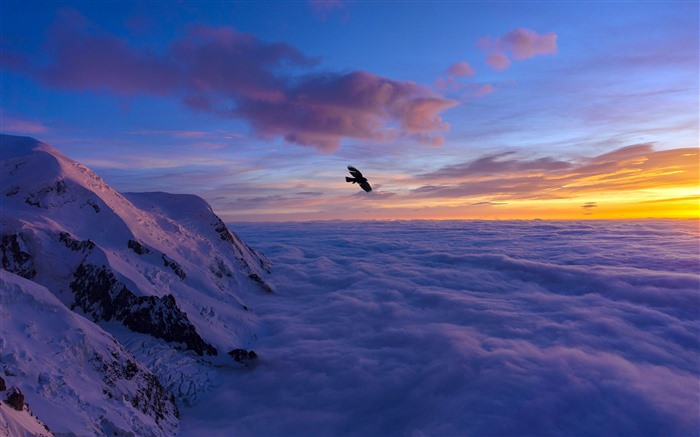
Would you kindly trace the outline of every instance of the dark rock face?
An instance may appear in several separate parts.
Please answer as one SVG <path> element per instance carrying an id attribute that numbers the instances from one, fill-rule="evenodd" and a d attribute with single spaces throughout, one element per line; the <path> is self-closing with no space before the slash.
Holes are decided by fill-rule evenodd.
<path id="1" fill-rule="evenodd" d="M 17 194 L 22 189 L 18 186 L 12 186 L 6 193 L 7 198 L 8 197 L 11 197 Z"/>
<path id="2" fill-rule="evenodd" d="M 33 259 L 21 235 L 16 233 L 12 234 L 4 234 L 0 240 L 0 250 L 2 253 L 2 267 L 6 270 L 28 279 L 32 279 L 36 274 Z"/>
<path id="3" fill-rule="evenodd" d="M 186 279 L 186 275 L 184 271 L 180 265 L 176 262 L 164 254 L 163 253 L 161 257 L 165 266 L 170 268 L 180 279 L 184 281 Z"/>
<path id="4" fill-rule="evenodd" d="M 175 400 L 174 395 L 166 390 L 153 374 L 142 371 L 136 363 L 130 359 L 120 362 L 118 354 L 113 353 L 111 358 L 95 354 L 90 360 L 95 369 L 99 372 L 108 388 L 104 390 L 104 395 L 110 398 L 118 397 L 112 391 L 117 389 L 117 381 L 122 380 L 136 381 L 138 388 L 136 393 L 125 398 L 140 411 L 155 418 L 156 423 L 160 426 L 162 421 L 171 422 L 180 415 Z"/>
<path id="5" fill-rule="evenodd" d="M 237 362 L 241 363 L 245 363 L 251 360 L 257 359 L 257 355 L 253 350 L 249 351 L 245 349 L 234 349 L 227 353 Z"/>
<path id="6" fill-rule="evenodd" d="M 4 378 L 0 377 L 0 391 L 5 391 L 7 389 L 6 384 Z"/>
<path id="7" fill-rule="evenodd" d="M 75 201 L 74 196 L 68 196 L 69 193 L 68 186 L 64 180 L 60 179 L 38 191 L 30 193 L 25 200 L 26 204 L 40 208 L 46 209 L 53 206 L 60 206 Z"/>
<path id="8" fill-rule="evenodd" d="M 103 320 L 107 321 L 114 320 L 120 321 L 133 331 L 148 334 L 167 341 L 183 343 L 187 348 L 199 354 L 217 355 L 217 350 L 203 340 L 189 320 L 186 314 L 179 309 L 173 296 L 169 294 L 162 297 L 150 296 L 137 296 L 122 283 L 104 266 L 100 267 L 90 264 L 81 264 L 74 273 L 74 279 L 69 286 L 75 294 L 75 300 L 71 307 L 73 309 L 78 308 L 93 317 L 94 321 Z"/>
<path id="9" fill-rule="evenodd" d="M 258 275 L 254 273 L 248 276 L 249 278 L 250 279 L 257 283 L 262 289 L 269 293 L 274 293 L 273 289 Z"/>
<path id="10" fill-rule="evenodd" d="M 233 239 L 226 225 L 220 218 L 216 217 L 216 219 L 213 225 L 217 233 L 221 239 L 230 243 L 234 244 Z"/>
<path id="11" fill-rule="evenodd" d="M 80 251 L 84 252 L 92 250 L 95 248 L 95 244 L 90 240 L 81 241 L 76 239 L 72 238 L 70 234 L 62 231 L 59 235 L 59 240 L 69 249 L 76 252 Z"/>
<path id="12" fill-rule="evenodd" d="M 209 266 L 209 270 L 218 278 L 223 278 L 224 276 L 228 277 L 232 277 L 233 273 L 223 260 L 217 257 L 216 257 L 213 264 Z"/>
<path id="13" fill-rule="evenodd" d="M 139 255 L 142 255 L 150 253 L 150 249 L 149 249 L 137 241 L 135 240 L 130 239 L 127 244 L 128 248 L 132 249 L 133 251 Z"/>
<path id="14" fill-rule="evenodd" d="M 94 209 L 95 213 L 99 213 L 100 211 L 100 206 L 95 202 L 91 200 L 86 201 L 86 205 L 88 205 Z"/>
<path id="15" fill-rule="evenodd" d="M 23 393 L 15 386 L 10 389 L 10 392 L 6 400 L 7 404 L 13 408 L 18 411 L 22 411 L 24 408 L 25 402 L 24 404 L 25 399 Z"/>

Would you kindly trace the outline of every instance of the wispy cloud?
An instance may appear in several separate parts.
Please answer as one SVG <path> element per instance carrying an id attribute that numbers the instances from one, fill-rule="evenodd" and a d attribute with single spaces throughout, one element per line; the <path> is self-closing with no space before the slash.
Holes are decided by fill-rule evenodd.
<path id="1" fill-rule="evenodd" d="M 48 132 L 49 128 L 44 124 L 40 122 L 11 114 L 6 111 L 0 109 L 0 131 L 7 133 L 30 134 L 39 134 Z"/>
<path id="2" fill-rule="evenodd" d="M 565 161 L 547 157 L 531 160 L 519 158 L 511 152 L 489 155 L 464 163 L 447 166 L 431 173 L 419 175 L 418 179 L 428 182 L 413 190 L 413 196 L 446 197 L 463 197 L 477 195 L 492 195 L 496 200 L 521 199 L 550 199 L 576 197 L 586 193 L 632 191 L 677 186 L 691 186 L 699 180 L 697 149 L 654 150 L 652 144 L 638 144 L 625 147 L 594 157 Z"/>
<path id="3" fill-rule="evenodd" d="M 48 50 L 35 58 L 27 56 L 24 62 L 3 63 L 3 67 L 24 73 L 49 86 L 73 90 L 107 91 L 126 96 L 145 94 L 179 99 L 188 108 L 222 117 L 247 120 L 256 135 L 264 138 L 281 137 L 286 141 L 327 151 L 336 150 L 344 140 L 384 141 L 401 137 L 431 144 L 442 143 L 440 132 L 450 128 L 440 117 L 440 113 L 457 104 L 427 87 L 408 81 L 399 81 L 362 71 L 340 73 L 317 70 L 320 60 L 306 55 L 296 48 L 285 43 L 269 43 L 230 27 L 191 26 L 183 37 L 172 40 L 165 51 L 138 46 L 98 28 L 77 12 L 69 10 L 61 14 L 46 43 Z"/>
<path id="4" fill-rule="evenodd" d="M 488 54 L 487 64 L 497 70 L 505 70 L 511 65 L 511 59 L 518 61 L 529 59 L 536 56 L 553 54 L 557 53 L 557 35 L 551 32 L 541 35 L 531 29 L 521 28 L 517 28 L 498 38 L 485 37 L 480 39 L 477 44 L 482 50 Z"/>
<path id="5" fill-rule="evenodd" d="M 342 0 L 309 0 L 308 2 L 311 8 L 319 19 L 325 21 L 329 16 L 335 12 L 346 12 L 346 2 Z"/>
<path id="6" fill-rule="evenodd" d="M 312 191 L 319 194 L 301 198 L 282 177 L 267 181 L 262 187 L 259 182 L 246 188 L 226 191 L 241 194 L 214 202 L 216 208 L 231 220 L 282 219 L 307 220 L 350 217 L 367 219 L 400 218 L 570 218 L 596 213 L 596 218 L 633 216 L 681 217 L 697 211 L 697 182 L 700 178 L 697 149 L 656 150 L 652 144 L 636 144 L 590 157 L 579 156 L 566 159 L 549 156 L 527 157 L 513 151 L 490 154 L 460 163 L 447 165 L 428 173 L 411 173 L 398 169 L 382 171 L 381 166 L 364 168 L 374 188 L 371 196 L 347 188 L 340 174 L 317 175 L 302 191 Z M 664 200 L 664 208 L 652 209 L 647 202 Z M 288 211 L 286 215 L 280 216 L 279 211 Z"/>
<path id="7" fill-rule="evenodd" d="M 473 77 L 475 74 L 475 70 L 470 64 L 465 61 L 461 61 L 452 65 L 447 69 L 447 73 L 451 76 L 462 77 Z"/>

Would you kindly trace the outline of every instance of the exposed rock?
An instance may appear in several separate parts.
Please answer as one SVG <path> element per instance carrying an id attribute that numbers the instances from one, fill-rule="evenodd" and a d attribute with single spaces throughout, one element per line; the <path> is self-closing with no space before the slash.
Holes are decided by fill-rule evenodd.
<path id="1" fill-rule="evenodd" d="M 111 390 L 117 391 L 117 385 L 120 380 L 134 380 L 139 388 L 136 393 L 126 398 L 132 405 L 143 413 L 154 417 L 157 424 L 161 427 L 161 421 L 172 422 L 172 418 L 179 418 L 179 413 L 173 394 L 166 390 L 153 374 L 141 370 L 137 364 L 129 358 L 124 364 L 118 360 L 118 356 L 114 355 L 111 360 L 96 353 L 90 361 L 101 374 L 104 382 L 111 388 L 104 391 L 105 396 L 110 398 L 115 397 Z"/>
<path id="2" fill-rule="evenodd" d="M 143 245 L 137 241 L 132 239 L 130 239 L 127 244 L 128 248 L 132 249 L 136 254 L 142 255 L 150 253 L 150 249 Z"/>
<path id="3" fill-rule="evenodd" d="M 7 389 L 5 381 L 1 376 L 0 378 L 0 391 L 5 391 Z"/>
<path id="4" fill-rule="evenodd" d="M 6 192 L 6 195 L 7 197 L 11 197 L 17 194 L 22 189 L 18 186 L 13 186 Z"/>
<path id="5" fill-rule="evenodd" d="M 264 290 L 269 293 L 274 293 L 273 289 L 257 274 L 253 273 L 248 276 L 249 278 L 255 282 Z"/>
<path id="6" fill-rule="evenodd" d="M 100 208 L 98 204 L 95 202 L 91 200 L 89 200 L 85 203 L 90 206 L 91 206 L 96 213 L 98 213 L 100 212 Z"/>
<path id="7" fill-rule="evenodd" d="M 94 249 L 95 245 L 90 239 L 82 241 L 74 238 L 67 232 L 61 232 L 59 235 L 59 240 L 69 249 L 76 252 L 81 251 L 89 251 Z"/>
<path id="8" fill-rule="evenodd" d="M 215 257 L 215 264 L 210 266 L 210 270 L 215 276 L 219 278 L 223 278 L 224 276 L 228 277 L 232 277 L 233 273 L 229 267 L 225 263 L 221 258 Z"/>
<path id="9" fill-rule="evenodd" d="M 76 200 L 75 196 L 68 192 L 68 184 L 62 179 L 60 179 L 35 192 L 30 193 L 25 199 L 26 204 L 40 208 L 46 209 L 55 206 L 61 206 Z"/>
<path id="10" fill-rule="evenodd" d="M 74 273 L 74 281 L 69 285 L 75 294 L 75 301 L 70 308 L 78 308 L 93 317 L 94 321 L 103 320 L 107 321 L 114 320 L 120 321 L 133 331 L 147 334 L 172 342 L 184 343 L 187 348 L 199 354 L 217 355 L 217 350 L 203 340 L 189 320 L 186 313 L 182 312 L 177 305 L 174 296 L 169 294 L 162 297 L 152 296 L 137 296 L 115 277 L 113 273 L 106 268 L 88 264 L 81 264 Z"/>
<path id="11" fill-rule="evenodd" d="M 32 279 L 36 274 L 33 259 L 25 242 L 21 235 L 17 233 L 11 234 L 4 234 L 0 240 L 0 249 L 2 253 L 2 268 L 6 270 L 28 279 Z"/>
<path id="12" fill-rule="evenodd" d="M 13 408 L 18 411 L 23 411 L 25 403 L 24 402 L 25 399 L 24 396 L 18 387 L 13 386 L 10 390 L 6 400 L 7 404 Z"/>
<path id="13" fill-rule="evenodd" d="M 249 351 L 245 349 L 234 349 L 227 353 L 237 362 L 241 363 L 245 363 L 251 360 L 257 359 L 257 355 L 253 350 Z"/>
<path id="14" fill-rule="evenodd" d="M 184 271 L 180 265 L 176 262 L 164 254 L 162 254 L 162 259 L 164 263 L 165 266 L 171 268 L 180 279 L 180 280 L 184 280 L 186 279 L 186 275 Z"/>

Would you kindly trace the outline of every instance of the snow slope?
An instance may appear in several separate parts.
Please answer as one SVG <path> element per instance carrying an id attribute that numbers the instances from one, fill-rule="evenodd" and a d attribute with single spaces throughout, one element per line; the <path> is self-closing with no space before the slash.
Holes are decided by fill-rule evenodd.
<path id="1" fill-rule="evenodd" d="M 197 196 L 160 193 L 118 193 L 88 168 L 70 159 L 54 148 L 31 138 L 1 135 L 2 159 L 0 166 L 0 251 L 3 275 L 13 273 L 49 291 L 64 308 L 70 308 L 112 335 L 121 344 L 127 346 L 139 366 L 145 364 L 182 404 L 189 405 L 197 401 L 212 384 L 208 376 L 211 365 L 238 365 L 226 354 L 234 349 L 249 348 L 257 337 L 259 318 L 246 302 L 247 297 L 272 292 L 263 277 L 269 273 L 269 263 L 265 257 L 241 241 L 214 213 L 206 202 Z M 6 279 L 2 289 L 4 299 L 17 292 L 16 287 L 36 294 L 36 287 L 28 283 L 17 284 L 14 276 L 12 284 Z M 39 399 L 49 403 L 56 393 L 39 390 L 39 386 L 31 386 L 25 395 L 34 405 Z M 4 337 L 7 347 L 21 355 L 26 337 Z M 14 300 L 9 300 L 4 311 L 14 312 Z M 77 389 L 69 396 L 79 396 L 81 391 Z M 102 414 L 94 410 L 92 420 Z M 91 436 L 95 429 L 83 428 Z"/>
<path id="2" fill-rule="evenodd" d="M 67 308 L 46 288 L 4 270 L 0 270 L 0 313 L 2 317 L 0 345 L 4 378 L 8 384 L 18 386 L 27 399 L 33 413 L 49 425 L 51 431 L 58 434 L 93 435 L 133 432 L 137 435 L 173 435 L 178 427 L 178 414 L 173 395 L 163 388 L 155 376 L 118 342 L 97 325 Z"/>

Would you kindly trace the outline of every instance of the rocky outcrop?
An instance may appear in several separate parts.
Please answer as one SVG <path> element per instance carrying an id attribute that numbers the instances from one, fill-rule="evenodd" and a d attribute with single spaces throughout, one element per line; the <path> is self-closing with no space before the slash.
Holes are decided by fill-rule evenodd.
<path id="1" fill-rule="evenodd" d="M 69 286 L 75 294 L 75 300 L 71 307 L 73 309 L 78 308 L 92 317 L 94 321 L 102 320 L 107 321 L 114 320 L 119 321 L 133 331 L 148 334 L 167 341 L 181 343 L 187 348 L 199 354 L 217 355 L 217 349 L 204 341 L 183 311 L 177 305 L 174 297 L 170 293 L 162 297 L 152 296 L 137 296 L 124 284 L 117 279 L 113 273 L 104 266 L 98 266 L 90 264 L 81 264 L 74 273 L 74 279 Z"/>
<path id="2" fill-rule="evenodd" d="M 274 293 L 273 289 L 257 274 L 253 273 L 248 276 L 248 278 L 255 282 L 265 291 L 269 293 Z"/>
<path id="3" fill-rule="evenodd" d="M 139 255 L 144 255 L 150 253 L 150 249 L 149 249 L 145 246 L 136 240 L 130 239 L 127 244 L 128 249 L 129 248 Z"/>
<path id="4" fill-rule="evenodd" d="M 67 183 L 62 179 L 60 179 L 36 191 L 29 193 L 25 199 L 25 203 L 38 208 L 47 209 L 47 208 L 61 206 L 75 201 L 76 197 L 69 191 Z"/>
<path id="5" fill-rule="evenodd" d="M 153 374 L 142 369 L 132 358 L 122 362 L 118 359 L 119 355 L 115 353 L 112 357 L 94 354 L 90 361 L 96 370 L 100 373 L 107 388 L 103 388 L 103 394 L 109 398 L 124 398 L 135 408 L 147 415 L 154 417 L 157 424 L 162 428 L 167 424 L 171 426 L 180 415 L 173 394 L 166 390 Z M 137 388 L 135 393 L 120 393 L 119 386 L 121 381 L 132 381 Z"/>
<path id="6" fill-rule="evenodd" d="M 244 364 L 250 361 L 258 358 L 258 356 L 253 350 L 249 351 L 245 349 L 242 349 L 234 349 L 227 353 L 236 361 Z"/>
<path id="7" fill-rule="evenodd" d="M 74 238 L 67 232 L 61 232 L 59 235 L 59 239 L 66 247 L 72 251 L 77 252 L 84 252 L 92 250 L 95 248 L 95 245 L 90 239 L 82 241 Z"/>
<path id="8" fill-rule="evenodd" d="M 25 404 L 25 398 L 23 394 L 18 387 L 14 386 L 9 390 L 9 393 L 6 399 L 6 403 L 14 409 L 18 411 L 23 411 Z"/>
<path id="9" fill-rule="evenodd" d="M 0 240 L 0 250 L 2 253 L 2 268 L 6 270 L 28 279 L 32 279 L 36 274 L 33 259 L 25 242 L 21 235 L 17 233 L 3 234 Z"/>
<path id="10" fill-rule="evenodd" d="M 175 261 L 170 258 L 162 253 L 161 258 L 165 266 L 170 268 L 180 279 L 184 281 L 186 279 L 186 275 L 182 267 Z"/>

